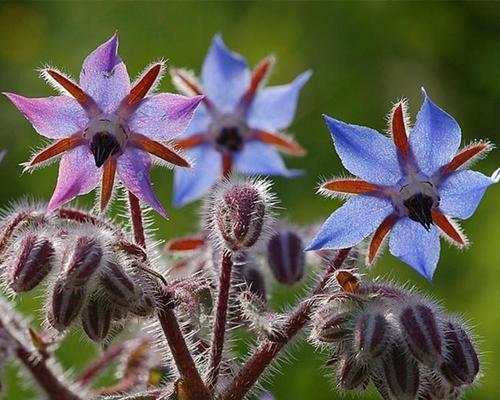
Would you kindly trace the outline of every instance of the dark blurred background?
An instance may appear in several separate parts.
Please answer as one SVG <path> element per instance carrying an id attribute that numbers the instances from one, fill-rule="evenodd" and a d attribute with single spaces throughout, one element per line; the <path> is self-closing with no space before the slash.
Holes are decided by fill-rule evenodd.
<path id="1" fill-rule="evenodd" d="M 290 129 L 309 152 L 307 157 L 286 160 L 290 167 L 306 169 L 307 174 L 294 180 L 276 179 L 275 189 L 284 207 L 281 214 L 296 223 L 309 223 L 321 220 L 342 203 L 317 196 L 314 191 L 320 178 L 344 173 L 331 144 L 331 139 L 321 117 L 324 113 L 349 122 L 385 130 L 385 117 L 393 102 L 403 97 L 408 98 L 412 115 L 416 115 L 421 103 L 420 87 L 424 85 L 434 101 L 457 119 L 462 127 L 464 143 L 484 137 L 500 143 L 500 4 L 491 2 L 432 3 L 382 2 L 129 2 L 29 2 L 0 4 L 0 89 L 34 97 L 48 96 L 54 92 L 38 76 L 36 69 L 46 64 L 54 65 L 77 77 L 84 57 L 118 30 L 120 35 L 120 53 L 133 77 L 154 59 L 165 58 L 170 66 L 185 66 L 199 71 L 213 34 L 221 32 L 228 46 L 246 56 L 252 66 L 271 52 L 279 57 L 270 84 L 287 83 L 305 69 L 313 68 L 314 76 L 303 90 L 295 122 Z M 500 289 L 500 236 L 499 187 L 492 187 L 472 219 L 462 224 L 473 245 L 466 251 L 458 251 L 444 243 L 440 263 L 432 285 L 387 253 L 368 274 L 373 276 L 381 274 L 402 282 L 407 281 L 441 301 L 449 310 L 461 314 L 473 325 L 482 343 L 484 377 L 478 388 L 468 393 L 466 399 L 498 399 L 500 391 Z M 43 140 L 4 97 L 0 102 L 0 148 L 9 150 L 0 168 L 0 206 L 26 195 L 48 200 L 55 184 L 58 169 L 54 166 L 22 176 L 20 163 L 28 159 L 32 148 L 40 146 Z M 313 400 L 341 398 L 320 366 L 326 358 L 305 344 L 293 348 L 293 356 L 267 386 L 279 400 L 309 399 Z M 153 175 L 157 194 L 170 211 L 171 221 L 156 219 L 159 237 L 165 239 L 192 232 L 197 226 L 197 204 L 179 209 L 172 208 L 172 174 L 169 170 L 155 169 Z M 97 353 L 79 334 L 72 334 L 59 352 L 64 365 L 78 371 Z M 31 392 L 30 385 L 17 375 L 14 367 L 8 367 L 6 399 L 23 399 Z M 476 165 L 477 169 L 489 175 L 500 165 L 498 151 Z M 40 306 L 39 300 L 25 297 L 20 299 L 20 307 L 26 311 Z M 173 91 L 167 76 L 161 85 L 161 91 Z M 373 392 L 359 399 L 375 398 Z"/>

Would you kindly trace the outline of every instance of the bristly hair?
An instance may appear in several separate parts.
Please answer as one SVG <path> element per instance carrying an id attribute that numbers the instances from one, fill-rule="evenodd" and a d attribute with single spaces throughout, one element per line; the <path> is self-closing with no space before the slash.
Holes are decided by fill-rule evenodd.
<path id="1" fill-rule="evenodd" d="M 52 67 L 46 63 L 43 67 L 38 69 L 37 71 L 42 79 L 44 79 L 48 85 L 52 87 L 55 91 L 64 96 L 73 97 L 70 93 L 55 80 L 48 72 L 48 70 L 52 70 L 67 79 L 78 87 L 79 85 L 70 75 L 63 72 L 58 68 Z"/>
<path id="2" fill-rule="evenodd" d="M 392 122 L 395 111 L 401 104 L 402 107 L 404 124 L 405 126 L 406 135 L 409 136 L 412 129 L 411 120 L 409 112 L 408 100 L 405 98 L 401 98 L 394 102 L 390 111 L 386 117 L 386 127 L 385 131 L 386 135 L 392 139 L 393 134 L 392 129 Z"/>
<path id="3" fill-rule="evenodd" d="M 160 71 L 147 93 L 144 97 L 150 96 L 150 95 L 154 94 L 164 76 L 165 72 L 167 68 L 166 65 L 167 61 L 162 58 L 152 62 L 142 70 L 131 84 L 132 89 L 141 80 L 152 67 L 158 64 L 160 65 Z"/>
<path id="4" fill-rule="evenodd" d="M 201 89 L 203 89 L 201 83 L 196 76 L 195 71 L 182 68 L 170 68 L 169 70 L 174 87 L 181 93 L 187 96 L 193 96 L 198 94 L 191 88 L 190 88 L 188 84 L 176 74 L 177 71 L 183 74 L 188 80 L 192 82 L 196 85 Z"/>

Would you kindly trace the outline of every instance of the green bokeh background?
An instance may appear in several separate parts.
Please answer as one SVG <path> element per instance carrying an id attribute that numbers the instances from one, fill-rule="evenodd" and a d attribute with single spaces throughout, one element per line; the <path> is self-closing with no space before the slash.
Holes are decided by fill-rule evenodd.
<path id="1" fill-rule="evenodd" d="M 305 175 L 294 180 L 276 179 L 275 189 L 284 207 L 281 214 L 296 223 L 309 223 L 323 219 L 342 203 L 315 196 L 315 188 L 320 178 L 344 173 L 320 114 L 325 113 L 343 120 L 384 130 L 386 114 L 395 100 L 408 97 L 412 116 L 421 105 L 420 87 L 425 86 L 434 101 L 453 115 L 461 123 L 464 144 L 478 137 L 500 142 L 500 3 L 314 2 L 40 2 L 4 3 L 0 4 L 0 89 L 34 97 L 48 96 L 54 92 L 38 76 L 35 70 L 48 62 L 77 77 L 83 57 L 118 30 L 120 34 L 120 52 L 133 76 L 153 60 L 165 58 L 169 65 L 190 67 L 198 72 L 213 34 L 221 32 L 229 47 L 245 55 L 252 66 L 271 52 L 279 57 L 270 84 L 287 83 L 305 69 L 313 68 L 314 75 L 303 91 L 295 121 L 290 130 L 308 150 L 308 157 L 288 159 L 288 166 L 307 170 Z M 478 388 L 468 393 L 467 399 L 498 399 L 500 391 L 500 284 L 497 278 L 500 270 L 500 188 L 492 187 L 473 218 L 462 223 L 473 245 L 468 251 L 458 251 L 444 242 L 439 266 L 432 285 L 390 255 L 384 255 L 370 275 L 381 274 L 413 284 L 441 300 L 449 310 L 462 314 L 473 324 L 482 344 L 484 377 Z M 22 176 L 19 165 L 42 140 L 7 100 L 3 97 L 0 101 L 0 147 L 9 151 L 0 168 L 0 205 L 5 205 L 12 200 L 28 194 L 37 198 L 48 199 L 54 187 L 57 171 L 56 165 Z M 293 348 L 293 357 L 267 385 L 279 400 L 309 399 L 314 400 L 340 398 L 320 367 L 325 358 L 304 344 Z M 170 222 L 156 218 L 159 236 L 165 239 L 192 232 L 197 226 L 197 204 L 176 210 L 172 206 L 172 173 L 156 168 L 153 173 L 157 195 L 170 211 Z M 77 335 L 72 335 L 59 353 L 65 366 L 80 370 L 96 352 Z M 31 389 L 8 368 L 6 399 L 24 399 Z M 500 165 L 497 151 L 476 165 L 478 169 L 489 175 Z M 27 297 L 19 299 L 24 311 L 37 306 L 37 302 Z M 161 85 L 162 92 L 174 90 L 166 77 Z M 373 392 L 359 398 L 375 398 Z"/>

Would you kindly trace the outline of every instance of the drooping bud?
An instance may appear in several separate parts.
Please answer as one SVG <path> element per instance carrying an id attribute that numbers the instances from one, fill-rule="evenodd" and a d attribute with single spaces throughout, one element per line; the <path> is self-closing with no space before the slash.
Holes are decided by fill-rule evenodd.
<path id="1" fill-rule="evenodd" d="M 441 366 L 441 371 L 446 380 L 455 386 L 459 386 L 473 383 L 479 371 L 480 364 L 478 355 L 472 341 L 465 330 L 457 322 L 447 321 L 445 327 L 445 332 L 444 337 L 447 344 L 447 348 L 445 360 Z"/>
<path id="2" fill-rule="evenodd" d="M 71 285 L 67 285 L 65 281 L 60 279 L 56 283 L 53 289 L 52 294 L 51 303 L 48 315 L 48 321 L 57 330 L 62 331 L 68 327 L 79 314 L 84 302 L 85 296 L 85 291 L 84 287 L 76 287 Z"/>
<path id="3" fill-rule="evenodd" d="M 389 350 L 383 360 L 384 383 L 394 397 L 400 400 L 406 400 L 415 399 L 416 397 L 420 382 L 420 374 L 417 362 L 405 349 L 401 344 L 394 344 Z"/>
<path id="4" fill-rule="evenodd" d="M 135 284 L 122 267 L 115 263 L 109 262 L 104 269 L 100 277 L 100 282 L 108 298 L 117 305 L 123 307 L 128 307 L 136 301 L 138 296 Z"/>
<path id="5" fill-rule="evenodd" d="M 81 316 L 82 326 L 85 332 L 90 339 L 96 342 L 99 342 L 105 339 L 110 330 L 112 313 L 111 307 L 96 298 L 92 298 L 83 309 Z"/>
<path id="6" fill-rule="evenodd" d="M 305 260 L 305 254 L 303 250 L 303 243 L 301 238 L 296 232 L 289 231 L 275 233 L 269 240 L 267 248 L 267 260 L 275 278 L 281 283 L 289 285 L 293 285 L 301 280 L 304 274 Z"/>
<path id="7" fill-rule="evenodd" d="M 429 367 L 438 366 L 442 359 L 442 342 L 441 333 L 434 313 L 430 307 L 422 304 L 405 306 L 400 313 L 399 320 L 400 326 L 405 338 L 406 344 L 416 359 Z"/>
<path id="8" fill-rule="evenodd" d="M 316 339 L 322 342 L 333 343 L 341 341 L 347 338 L 352 333 L 351 318 L 351 313 L 347 312 L 339 312 L 329 316 L 328 318 L 319 320 L 314 329 Z"/>
<path id="9" fill-rule="evenodd" d="M 345 390 L 351 390 L 359 388 L 363 389 L 369 384 L 369 372 L 367 366 L 358 361 L 354 356 L 350 355 L 348 356 L 343 356 L 338 362 L 336 373 L 338 383 L 341 388 Z"/>
<path id="10" fill-rule="evenodd" d="M 41 283 L 51 270 L 53 265 L 55 254 L 55 250 L 53 244 L 46 238 L 38 237 L 32 233 L 23 238 L 15 258 L 14 264 L 9 277 L 9 287 L 16 292 L 26 292 L 31 290 Z"/>
<path id="11" fill-rule="evenodd" d="M 370 361 L 379 357 L 384 353 L 388 346 L 390 334 L 390 327 L 384 315 L 376 309 L 371 308 L 359 315 L 356 321 L 354 329 L 353 347 L 358 357 L 365 361 Z"/>
<path id="12" fill-rule="evenodd" d="M 66 257 L 63 274 L 67 283 L 75 286 L 84 286 L 100 266 L 103 258 L 103 249 L 99 241 L 94 238 L 87 236 L 82 236 L 77 239 L 73 249 Z"/>
<path id="13" fill-rule="evenodd" d="M 252 246 L 256 243 L 261 234 L 264 225 L 268 204 L 267 185 L 251 182 L 234 184 L 229 183 L 221 188 L 214 196 L 212 200 L 212 208 L 209 212 L 214 214 L 211 218 L 213 222 L 213 228 L 228 249 L 235 251 L 243 250 Z"/>
<path id="14" fill-rule="evenodd" d="M 463 392 L 462 388 L 452 386 L 442 377 L 433 370 L 425 371 L 422 379 L 421 388 L 419 392 L 419 400 L 451 400 L 461 398 Z"/>

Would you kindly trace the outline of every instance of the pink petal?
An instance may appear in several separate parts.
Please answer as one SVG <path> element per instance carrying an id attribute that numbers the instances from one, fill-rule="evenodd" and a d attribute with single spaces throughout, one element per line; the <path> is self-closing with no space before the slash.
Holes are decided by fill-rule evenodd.
<path id="1" fill-rule="evenodd" d="M 70 136 L 84 129 L 88 121 L 88 117 L 83 109 L 76 100 L 68 96 L 58 96 L 43 98 L 28 98 L 11 93 L 4 93 L 24 115 L 39 134 L 52 139 L 58 139 Z"/>
<path id="2" fill-rule="evenodd" d="M 189 97 L 166 93 L 162 93 L 144 99 L 129 119 L 129 127 L 132 132 L 139 133 L 154 140 L 161 141 L 169 140 L 179 135 L 185 131 L 191 121 L 196 108 L 203 98 L 203 96 Z"/>
<path id="3" fill-rule="evenodd" d="M 89 55 L 84 61 L 80 75 L 80 85 L 96 102 L 102 111 L 110 113 L 116 110 L 122 100 L 130 91 L 130 79 L 125 65 L 122 61 L 117 52 L 118 48 L 118 35 L 115 33 L 112 38 L 100 46 Z"/>
<path id="4" fill-rule="evenodd" d="M 145 203 L 157 211 L 158 213 L 167 218 L 167 214 L 163 207 L 154 194 L 150 178 L 151 160 L 149 154 L 139 149 L 129 147 L 125 149 L 124 153 L 118 158 L 118 174 L 126 189 L 133 193 L 139 200 Z"/>
<path id="5" fill-rule="evenodd" d="M 66 203 L 75 197 L 81 194 L 86 194 L 95 188 L 99 182 L 101 177 L 101 172 L 95 165 L 94 158 L 88 146 L 82 145 L 66 152 L 63 156 L 60 163 L 57 184 L 47 209 L 51 211 Z"/>

